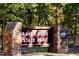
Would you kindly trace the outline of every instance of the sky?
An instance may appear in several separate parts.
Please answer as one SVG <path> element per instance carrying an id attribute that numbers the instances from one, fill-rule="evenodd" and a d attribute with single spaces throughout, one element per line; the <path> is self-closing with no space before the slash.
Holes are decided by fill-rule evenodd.
<path id="1" fill-rule="evenodd" d="M 79 0 L 0 0 L 0 3 L 79 3 Z"/>

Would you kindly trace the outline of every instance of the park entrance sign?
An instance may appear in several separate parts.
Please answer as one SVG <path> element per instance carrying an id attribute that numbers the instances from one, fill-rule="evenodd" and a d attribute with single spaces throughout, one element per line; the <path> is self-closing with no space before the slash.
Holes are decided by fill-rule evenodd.
<path id="1" fill-rule="evenodd" d="M 37 47 L 35 46 L 42 47 L 47 47 L 48 49 L 47 53 L 48 52 L 55 53 L 63 53 L 68 52 L 68 49 L 67 40 L 63 41 L 60 37 L 61 27 L 56 25 L 57 26 L 49 26 L 51 27 L 47 26 L 42 26 L 36 27 L 38 26 L 32 27 L 25 27 L 27 28 L 23 27 L 22 28 L 22 23 L 20 22 L 7 22 L 5 28 L 3 32 L 3 51 L 5 55 L 21 55 L 21 50 L 22 46 L 25 46 L 26 48 L 33 47 Z"/>
<path id="2" fill-rule="evenodd" d="M 26 28 L 22 29 L 22 44 L 27 46 L 28 47 L 39 46 L 44 47 L 48 47 L 49 46 L 48 41 L 48 30 L 51 28 L 49 27 L 42 26 L 40 27 Z"/>

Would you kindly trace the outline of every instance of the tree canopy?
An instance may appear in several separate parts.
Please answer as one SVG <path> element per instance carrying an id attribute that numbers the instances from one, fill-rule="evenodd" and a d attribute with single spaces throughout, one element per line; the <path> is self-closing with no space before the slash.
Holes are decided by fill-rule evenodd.
<path id="1" fill-rule="evenodd" d="M 79 27 L 78 29 L 79 25 L 79 4 L 69 4 L 55 3 L 49 3 L 51 4 L 47 3 L 1 3 L 0 6 L 0 20 L 3 20 L 4 22 L 7 21 L 21 21 L 22 22 L 24 27 L 31 26 L 49 26 L 61 24 L 64 25 L 69 32 L 69 33 L 73 34 L 72 33 L 76 35 L 78 33 L 75 33 L 75 31 L 79 31 Z"/>

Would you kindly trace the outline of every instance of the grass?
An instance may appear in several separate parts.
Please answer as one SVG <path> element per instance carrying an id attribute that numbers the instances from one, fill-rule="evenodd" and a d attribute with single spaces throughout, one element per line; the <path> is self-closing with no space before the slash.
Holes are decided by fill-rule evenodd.
<path id="1" fill-rule="evenodd" d="M 30 53 L 34 53 L 41 52 L 43 53 L 48 51 L 48 48 L 46 47 L 41 47 L 37 46 L 35 47 L 30 47 L 32 48 L 26 47 L 22 47 L 21 51 L 22 49 L 22 54 Z"/>

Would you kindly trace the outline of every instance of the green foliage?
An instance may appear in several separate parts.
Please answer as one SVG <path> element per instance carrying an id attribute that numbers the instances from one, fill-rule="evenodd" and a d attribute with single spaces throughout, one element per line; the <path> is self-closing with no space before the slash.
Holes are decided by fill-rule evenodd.
<path id="1" fill-rule="evenodd" d="M 71 29 L 78 27 L 78 24 L 76 24 L 76 20 L 78 20 L 79 16 L 78 18 L 79 11 L 78 13 L 79 5 L 79 4 L 60 4 L 54 3 L 50 4 L 46 3 L 38 3 L 40 4 L 34 3 L 28 3 L 30 4 L 24 3 L 12 3 L 8 4 L 7 3 L 3 4 L 0 4 L 0 20 L 9 21 L 21 21 L 22 22 L 24 27 L 31 25 L 32 26 L 45 26 L 54 25 L 61 24 L 65 25 L 69 32 L 70 30 L 71 32 Z M 30 10 L 30 14 L 29 11 L 28 10 Z"/>
<path id="2" fill-rule="evenodd" d="M 29 16 L 28 9 L 32 10 L 31 11 L 32 16 L 31 14 L 32 23 L 31 21 L 32 26 L 47 26 L 51 24 L 51 25 L 54 24 L 55 24 L 55 20 L 61 18 L 57 16 L 56 16 L 59 12 L 55 10 L 58 9 L 59 9 L 63 6 L 60 4 L 48 4 L 42 3 L 44 4 L 38 4 L 32 3 L 32 4 L 18 3 L 19 4 L 16 3 L 14 4 L 0 4 L 0 12 L 1 10 L 0 15 L 0 19 L 2 20 L 9 21 L 10 18 L 12 22 L 13 21 L 22 21 L 23 22 L 23 26 L 28 26 L 28 22 L 30 21 L 28 21 L 30 17 L 27 16 Z M 61 16 L 63 14 L 61 10 Z M 51 7 L 53 8 L 50 8 Z M 51 9 L 53 10 L 50 10 Z"/>
<path id="3" fill-rule="evenodd" d="M 60 24 L 64 25 L 64 26 L 67 30 L 67 31 L 70 36 L 79 36 L 79 4 L 69 4 L 55 3 L 49 3 L 51 4 L 47 3 L 4 3 L 2 4 L 1 2 L 0 7 L 0 21 L 1 19 L 0 23 L 0 32 L 2 32 L 1 28 L 4 26 L 1 25 L 4 21 L 4 25 L 6 21 L 21 21 L 23 25 L 23 27 L 32 26 L 48 26 L 52 25 L 50 26 L 54 25 L 58 25 Z M 76 39 L 77 38 L 74 38 L 74 42 Z M 1 33 L 0 35 L 1 37 Z"/>

